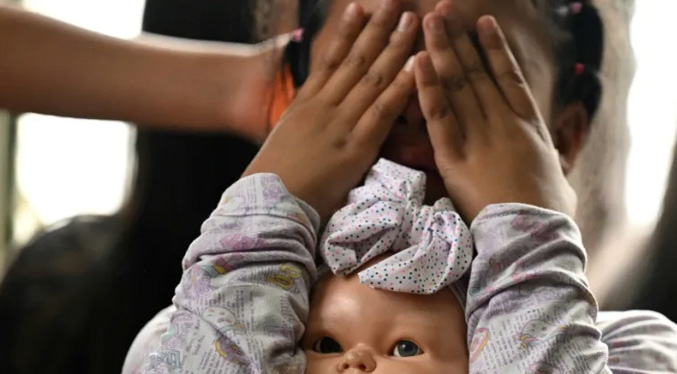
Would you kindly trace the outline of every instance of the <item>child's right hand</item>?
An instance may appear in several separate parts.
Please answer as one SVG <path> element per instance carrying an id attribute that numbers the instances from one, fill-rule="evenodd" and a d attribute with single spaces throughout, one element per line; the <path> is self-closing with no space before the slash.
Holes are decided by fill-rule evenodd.
<path id="1" fill-rule="evenodd" d="M 414 79 L 410 64 L 403 68 L 410 55 L 418 29 L 418 21 L 414 13 L 408 12 L 401 14 L 400 0 L 383 0 L 364 29 L 365 16 L 361 7 L 353 3 L 346 9 L 340 30 L 292 104 L 282 118 L 244 174 L 265 173 L 277 174 L 291 193 L 314 207 L 324 219 L 344 201 L 350 189 L 357 185 L 373 163 L 394 121 L 404 108 L 414 88 Z"/>
<path id="2" fill-rule="evenodd" d="M 437 4 L 436 13 L 425 16 L 424 29 L 427 52 L 422 52 L 416 57 L 415 72 L 420 101 L 435 154 L 435 161 L 446 188 L 465 220 L 471 222 L 487 205 L 501 203 L 524 203 L 560 211 L 572 215 L 576 204 L 576 195 L 564 176 L 557 152 L 527 83 L 495 19 L 489 16 L 482 17 L 478 22 L 478 32 L 481 44 L 493 73 L 494 81 L 483 66 L 481 59 L 455 14 L 450 16 L 451 5 L 447 0 Z"/>

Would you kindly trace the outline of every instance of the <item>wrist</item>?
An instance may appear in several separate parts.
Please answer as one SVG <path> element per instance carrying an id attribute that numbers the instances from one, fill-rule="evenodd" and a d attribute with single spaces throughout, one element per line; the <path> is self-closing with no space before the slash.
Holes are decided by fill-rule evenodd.
<path id="1" fill-rule="evenodd" d="M 248 63 L 251 57 L 234 56 L 223 53 L 210 56 L 209 69 L 209 75 L 213 77 L 214 81 L 217 86 L 218 103 L 215 114 L 218 122 L 222 124 L 225 128 L 236 126 L 241 119 L 238 110 L 238 98 L 245 93 L 246 83 L 249 76 L 249 70 Z"/>
<path id="2" fill-rule="evenodd" d="M 264 141 L 269 131 L 268 117 L 272 91 L 274 84 L 274 62 L 261 55 L 239 56 L 221 55 L 219 69 L 213 76 L 218 77 L 220 97 L 219 116 L 224 129 L 258 143 Z"/>

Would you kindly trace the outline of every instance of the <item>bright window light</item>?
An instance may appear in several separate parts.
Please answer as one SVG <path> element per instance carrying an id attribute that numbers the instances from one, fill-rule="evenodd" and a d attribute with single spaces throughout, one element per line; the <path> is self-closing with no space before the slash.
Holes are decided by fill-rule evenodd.
<path id="1" fill-rule="evenodd" d="M 637 61 L 637 72 L 630 92 L 628 113 L 631 141 L 631 149 L 628 161 L 626 199 L 627 210 L 631 223 L 648 227 L 655 222 L 660 212 L 668 173 L 671 163 L 677 125 L 677 97 L 673 89 L 677 83 L 677 50 L 673 45 L 664 43 L 673 35 L 677 35 L 677 22 L 672 18 L 677 12 L 677 1 L 636 1 L 636 13 L 631 29 L 631 39 Z"/>
<path id="2" fill-rule="evenodd" d="M 81 214 L 110 214 L 116 212 L 123 202 L 128 184 L 131 128 L 120 122 L 81 120 L 28 114 L 20 117 L 17 138 L 17 186 L 21 204 L 15 218 L 15 242 L 22 243 L 41 225 L 49 225 L 65 218 Z M 130 38 L 138 35 L 140 31 L 144 0 L 27 0 L 22 3 L 29 10 L 97 32 L 121 38 Z"/>

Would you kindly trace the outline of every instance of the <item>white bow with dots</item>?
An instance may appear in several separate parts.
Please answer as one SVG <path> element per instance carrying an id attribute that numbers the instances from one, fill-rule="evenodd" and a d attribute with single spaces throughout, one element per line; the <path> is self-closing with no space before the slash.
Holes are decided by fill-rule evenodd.
<path id="1" fill-rule="evenodd" d="M 434 293 L 460 279 L 470 266 L 473 252 L 470 231 L 455 210 L 449 198 L 440 199 L 432 206 L 423 206 L 426 177 L 423 173 L 381 158 L 370 171 L 363 186 L 355 189 L 349 195 L 348 204 L 332 216 L 324 233 L 320 249 L 325 262 L 336 276 L 350 274 L 375 257 L 392 251 L 393 255 L 359 273 L 360 281 L 375 288 L 393 291 L 423 294 Z"/>

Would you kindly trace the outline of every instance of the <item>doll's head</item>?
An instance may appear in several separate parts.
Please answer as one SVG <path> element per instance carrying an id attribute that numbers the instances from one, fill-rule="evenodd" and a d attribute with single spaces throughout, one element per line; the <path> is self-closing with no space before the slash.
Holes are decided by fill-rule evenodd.
<path id="1" fill-rule="evenodd" d="M 303 342 L 308 360 L 308 374 L 347 373 L 466 373 L 468 365 L 464 311 L 466 290 L 464 277 L 473 256 L 469 230 L 454 210 L 451 200 L 445 197 L 429 207 L 422 204 L 426 181 L 424 173 L 381 159 L 370 170 L 363 185 L 350 192 L 347 205 L 335 213 L 326 225 L 319 251 L 325 264 L 311 294 L 310 316 Z"/>
<path id="2" fill-rule="evenodd" d="M 597 74 L 601 64 L 603 44 L 603 27 L 596 9 L 589 0 L 454 0 L 453 13 L 463 20 L 470 36 L 478 46 L 475 26 L 479 16 L 491 14 L 498 20 L 529 83 L 539 108 L 550 129 L 554 143 L 560 154 L 565 173 L 571 170 L 583 145 L 590 122 L 598 106 L 601 94 L 601 86 Z M 341 13 L 351 1 L 358 2 L 368 15 L 379 5 L 379 0 L 299 0 L 299 21 L 305 29 L 303 43 L 290 46 L 287 56 L 296 84 L 301 85 L 307 75 L 321 58 L 331 39 L 336 35 Z M 404 165 L 428 172 L 429 192 L 443 187 L 435 166 L 433 155 L 424 120 L 416 98 L 416 94 L 412 94 L 410 103 L 399 117 L 382 149 L 381 156 Z M 421 17 L 434 10 L 439 0 L 402 0 L 403 8 Z M 412 53 L 424 48 L 420 38 Z"/>
<path id="3" fill-rule="evenodd" d="M 312 294 L 309 320 L 302 344 L 307 357 L 307 374 L 355 373 L 442 374 L 468 373 L 468 352 L 466 346 L 466 327 L 463 310 L 452 290 L 447 288 L 430 295 L 419 295 L 375 289 L 361 283 L 357 274 L 340 277 L 327 272 L 316 285 Z M 382 260 L 385 256 L 380 256 L 366 265 Z"/>

